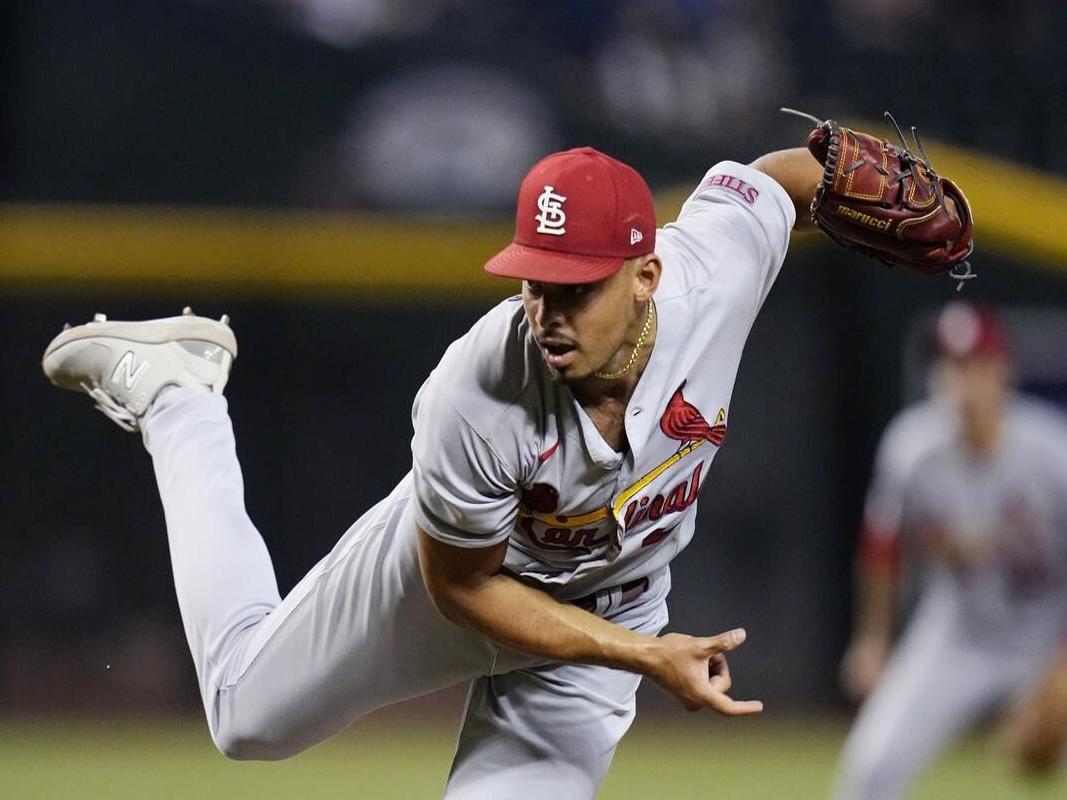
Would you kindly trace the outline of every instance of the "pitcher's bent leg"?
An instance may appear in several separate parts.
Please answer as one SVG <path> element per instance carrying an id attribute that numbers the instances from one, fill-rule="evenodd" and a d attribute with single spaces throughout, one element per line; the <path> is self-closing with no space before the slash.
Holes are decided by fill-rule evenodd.
<path id="1" fill-rule="evenodd" d="M 445 794 L 446 800 L 541 800 L 593 800 L 607 772 L 617 745 L 634 720 L 636 709 L 635 694 L 642 676 L 598 666 L 554 665 L 478 678 L 472 683 L 457 751 Z"/>
<path id="2" fill-rule="evenodd" d="M 247 633 L 281 602 L 272 564 L 266 546 L 245 510 L 243 482 L 225 397 L 176 388 L 163 392 L 144 421 L 143 432 L 146 449 L 150 452 L 164 510 L 175 586 L 184 628 L 196 670 L 205 710 L 214 733 L 213 708 L 216 688 L 226 681 L 227 670 Z"/>
<path id="3" fill-rule="evenodd" d="M 290 756 L 332 735 L 373 709 L 485 674 L 497 652 L 488 640 L 448 623 L 433 606 L 422 583 L 410 504 L 410 478 L 405 478 L 390 495 L 355 523 L 327 556 L 280 603 L 267 550 L 244 509 L 241 475 L 224 398 L 174 389 L 163 396 L 145 424 L 146 444 L 152 454 L 165 510 L 180 607 L 197 670 L 211 732 L 218 747 L 230 757 L 274 759 Z"/>
<path id="4" fill-rule="evenodd" d="M 633 723 L 641 675 L 600 666 L 565 664 L 538 664 L 476 679 L 471 686 L 456 753 L 445 793 L 446 800 L 542 800 L 593 800 L 607 772 L 618 744 Z M 659 581 L 660 592 L 648 602 L 608 617 L 615 623 L 654 636 L 667 624 L 666 598 L 670 578 L 665 575 Z"/>

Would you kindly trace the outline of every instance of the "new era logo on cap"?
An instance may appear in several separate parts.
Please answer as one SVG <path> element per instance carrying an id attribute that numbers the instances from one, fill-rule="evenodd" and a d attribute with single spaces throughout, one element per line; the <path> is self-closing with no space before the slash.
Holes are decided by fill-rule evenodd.
<path id="1" fill-rule="evenodd" d="M 626 259 L 652 252 L 655 245 L 655 219 L 651 193 L 646 183 L 634 169 L 592 148 L 585 147 L 553 154 L 538 162 L 526 175 L 519 190 L 515 235 L 512 243 L 488 262 L 484 268 L 491 274 L 548 283 L 587 283 L 601 280 L 615 273 Z"/>

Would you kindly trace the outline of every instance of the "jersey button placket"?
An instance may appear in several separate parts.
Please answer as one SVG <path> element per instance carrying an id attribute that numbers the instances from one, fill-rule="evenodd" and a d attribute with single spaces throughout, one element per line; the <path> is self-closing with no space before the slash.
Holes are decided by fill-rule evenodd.
<path id="1" fill-rule="evenodd" d="M 635 468 L 635 459 L 632 449 L 626 453 L 616 473 L 616 479 L 612 492 L 609 507 L 615 526 L 614 538 L 617 545 L 617 551 L 621 554 L 624 544 L 625 532 L 623 522 L 622 509 L 618 518 L 614 518 L 614 507 L 621 493 L 627 489 L 634 480 Z"/>

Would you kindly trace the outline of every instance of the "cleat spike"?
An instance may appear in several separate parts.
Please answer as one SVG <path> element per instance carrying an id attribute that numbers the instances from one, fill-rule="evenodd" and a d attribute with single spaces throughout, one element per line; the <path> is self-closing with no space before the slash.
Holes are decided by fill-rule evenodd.
<path id="1" fill-rule="evenodd" d="M 106 314 L 100 313 L 95 313 L 93 321 L 96 322 L 106 322 L 107 318 Z"/>
<path id="2" fill-rule="evenodd" d="M 193 316 L 194 312 L 190 306 L 185 306 L 182 310 L 182 316 Z"/>
<path id="3" fill-rule="evenodd" d="M 68 321 L 68 323 L 64 323 L 62 330 L 64 331 L 69 330 L 73 327 L 72 326 Z"/>
<path id="4" fill-rule="evenodd" d="M 229 315 L 224 313 L 220 318 L 220 322 L 223 324 L 228 325 L 230 321 L 230 319 Z"/>

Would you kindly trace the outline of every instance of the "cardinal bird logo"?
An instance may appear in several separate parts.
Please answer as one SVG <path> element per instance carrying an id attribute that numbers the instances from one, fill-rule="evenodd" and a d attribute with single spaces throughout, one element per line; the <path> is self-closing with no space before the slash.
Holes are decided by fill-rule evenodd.
<path id="1" fill-rule="evenodd" d="M 716 446 L 721 446 L 725 440 L 727 429 L 725 422 L 726 412 L 724 408 L 720 408 L 714 425 L 709 424 L 697 408 L 685 400 L 682 391 L 687 381 L 683 381 L 669 401 L 660 422 L 661 429 L 667 437 L 683 442 L 683 445 L 699 441 L 707 441 Z"/>

